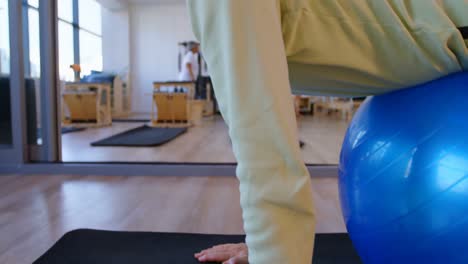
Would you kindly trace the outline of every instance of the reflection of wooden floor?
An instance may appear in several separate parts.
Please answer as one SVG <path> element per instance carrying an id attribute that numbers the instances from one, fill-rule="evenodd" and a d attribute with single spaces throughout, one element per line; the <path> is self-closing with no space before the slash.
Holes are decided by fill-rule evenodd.
<path id="1" fill-rule="evenodd" d="M 0 263 L 30 263 L 44 252 L 59 238 L 66 232 L 78 228 L 88 228 L 117 230 L 233 234 L 243 233 L 237 181 L 235 177 L 125 177 L 61 176 L 57 175 L 47 176 L 12 176 L 0 176 Z M 339 232 L 346 232 L 339 205 L 336 178 L 312 178 L 317 220 L 317 233 Z"/>
<path id="2" fill-rule="evenodd" d="M 218 117 L 213 120 L 205 120 L 201 127 L 193 127 L 185 134 L 173 141 L 160 147 L 138 148 L 112 147 L 91 147 L 89 143 L 142 125 L 144 123 L 113 123 L 112 127 L 100 128 L 90 128 L 83 132 L 72 133 L 63 135 L 62 140 L 63 161 L 90 162 L 115 161 L 130 162 L 195 162 L 226 163 L 235 162 L 227 132 L 227 128 L 222 119 Z M 334 116 L 329 117 L 323 116 L 316 117 L 306 116 L 300 119 L 300 137 L 306 144 L 302 151 L 306 163 L 313 164 L 337 164 L 341 145 L 347 124 L 344 120 Z"/>

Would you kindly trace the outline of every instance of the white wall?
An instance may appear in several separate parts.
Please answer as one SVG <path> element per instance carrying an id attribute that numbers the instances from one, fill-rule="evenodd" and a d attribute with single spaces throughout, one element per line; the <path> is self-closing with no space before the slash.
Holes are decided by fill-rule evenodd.
<path id="1" fill-rule="evenodd" d="M 109 9 L 102 7 L 102 30 L 103 64 L 103 71 L 108 72 L 112 72 L 118 74 L 123 74 L 127 71 L 129 74 L 130 58 L 130 29 L 129 10 L 125 9 L 116 11 L 110 11 Z"/>
<path id="2" fill-rule="evenodd" d="M 195 40 L 191 28 L 185 4 L 162 5 L 154 4 L 131 4 L 130 9 L 130 58 L 132 93 L 132 102 L 133 112 L 142 113 L 149 113 L 151 110 L 151 96 L 147 96 L 152 92 L 152 82 L 157 81 L 177 80 L 178 72 L 178 43 L 184 41 L 191 40 Z"/>

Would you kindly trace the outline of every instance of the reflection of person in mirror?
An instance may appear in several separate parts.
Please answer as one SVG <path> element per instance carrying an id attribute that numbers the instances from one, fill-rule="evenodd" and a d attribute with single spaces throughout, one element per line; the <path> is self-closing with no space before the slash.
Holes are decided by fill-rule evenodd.
<path id="1" fill-rule="evenodd" d="M 184 55 L 182 63 L 181 71 L 179 74 L 179 81 L 196 81 L 199 75 L 199 44 L 195 42 L 190 42 L 189 41 L 188 46 L 189 51 Z"/>

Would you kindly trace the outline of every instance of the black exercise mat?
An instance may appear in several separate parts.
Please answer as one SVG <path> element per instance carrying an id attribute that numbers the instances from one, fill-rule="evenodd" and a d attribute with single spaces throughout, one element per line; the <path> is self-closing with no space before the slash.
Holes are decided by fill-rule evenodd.
<path id="1" fill-rule="evenodd" d="M 72 127 L 61 127 L 61 135 L 75 132 L 78 132 L 86 130 L 86 128 Z M 41 138 L 42 136 L 42 130 L 39 128 L 37 128 L 37 138 Z M 36 139 L 35 138 L 33 142 L 35 142 Z"/>
<path id="2" fill-rule="evenodd" d="M 142 147 L 159 146 L 164 144 L 176 138 L 187 131 L 187 128 L 155 128 L 145 125 L 143 126 L 129 130 L 102 140 L 91 143 L 92 146 L 115 146 L 138 147 Z"/>
<path id="3" fill-rule="evenodd" d="M 86 128 L 69 127 L 62 127 L 61 130 L 61 134 L 65 134 L 69 133 L 78 132 L 86 130 Z"/>
<path id="4" fill-rule="evenodd" d="M 66 234 L 49 250 L 32 264 L 103 264 L 107 263 L 118 264 L 195 264 L 199 263 L 192 255 L 201 250 L 219 244 L 244 242 L 244 236 L 228 235 L 214 235 L 192 234 L 137 232 L 119 232 L 82 229 L 73 231 Z M 316 238 L 313 264 L 361 264 L 360 260 L 355 251 L 347 234 L 318 234 Z"/>

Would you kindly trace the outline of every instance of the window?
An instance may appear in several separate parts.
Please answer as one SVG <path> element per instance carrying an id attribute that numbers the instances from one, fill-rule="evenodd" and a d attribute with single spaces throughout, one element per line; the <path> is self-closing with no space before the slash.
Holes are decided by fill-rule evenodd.
<path id="1" fill-rule="evenodd" d="M 36 78 L 40 78 L 40 49 L 39 26 L 39 13 L 37 9 L 33 8 L 28 8 L 28 21 L 29 43 L 29 53 L 30 73 L 30 77 Z"/>
<path id="2" fill-rule="evenodd" d="M 39 0 L 28 0 L 27 3 L 28 4 L 33 7 L 35 8 L 39 8 Z M 60 1 L 62 0 L 58 0 Z"/>
<path id="3" fill-rule="evenodd" d="M 81 71 L 82 75 L 86 75 L 90 74 L 92 70 L 97 71 L 102 71 L 102 41 L 101 37 L 96 36 L 87 32 L 83 30 L 80 30 L 80 57 Z"/>
<path id="4" fill-rule="evenodd" d="M 0 74 L 10 74 L 10 60 L 9 33 L 8 0 L 0 0 Z"/>
<path id="5" fill-rule="evenodd" d="M 66 81 L 74 81 L 74 76 L 73 72 L 70 68 L 70 65 L 74 64 L 74 55 L 73 32 L 73 26 L 70 24 L 63 21 L 58 21 L 58 36 L 59 42 L 58 40 L 59 50 L 59 71 L 60 79 Z"/>
<path id="6" fill-rule="evenodd" d="M 59 48 L 58 52 L 59 66 L 59 75 L 61 80 L 66 81 L 74 81 L 75 77 L 70 65 L 77 63 L 75 60 L 75 58 L 74 29 L 78 30 L 78 25 L 74 23 L 74 14 L 73 10 L 74 6 L 74 0 L 57 0 L 58 10 L 58 44 Z"/>
<path id="7" fill-rule="evenodd" d="M 101 35 L 102 31 L 101 12 L 101 7 L 99 3 L 94 0 L 79 0 L 78 2 L 79 20 L 80 58 L 81 71 L 82 75 L 86 75 L 90 74 L 92 70 L 98 71 L 102 71 L 102 39 Z"/>
<path id="8" fill-rule="evenodd" d="M 39 5 L 39 1 L 35 0 L 23 0 L 23 7 L 25 10 L 24 17 L 23 29 L 25 34 L 27 34 L 25 40 L 25 71 L 26 77 L 40 78 L 40 50 L 39 13 L 38 9 Z"/>
<path id="9" fill-rule="evenodd" d="M 79 24 L 81 28 L 96 34 L 97 35 L 101 35 L 102 30 L 101 13 L 101 6 L 97 1 L 93 0 L 78 0 L 79 6 L 78 5 L 79 15 Z"/>
<path id="10" fill-rule="evenodd" d="M 58 18 L 67 22 L 73 23 L 73 0 L 59 0 L 57 1 L 58 7 Z"/>
<path id="11" fill-rule="evenodd" d="M 74 81 L 74 74 L 70 67 L 73 64 L 80 64 L 81 68 L 81 75 L 88 75 L 93 70 L 98 71 L 102 71 L 102 64 L 101 7 L 97 1 L 93 0 L 58 0 L 58 28 L 59 60 L 59 72 L 61 80 L 70 81 Z M 77 2 L 78 12 L 78 17 L 75 17 L 74 7 Z"/>

